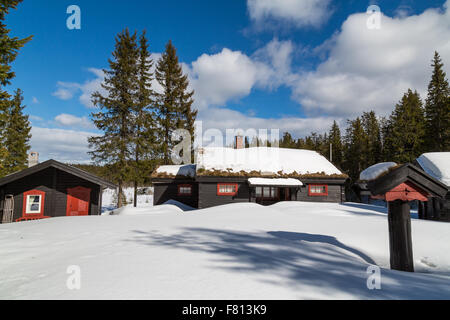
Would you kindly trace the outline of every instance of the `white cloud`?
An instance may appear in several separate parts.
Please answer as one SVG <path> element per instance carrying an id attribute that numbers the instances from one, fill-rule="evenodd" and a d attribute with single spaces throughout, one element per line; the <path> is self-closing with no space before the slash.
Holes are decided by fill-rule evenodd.
<path id="1" fill-rule="evenodd" d="M 344 119 L 326 116 L 309 118 L 291 117 L 269 118 L 262 118 L 244 114 L 238 111 L 231 110 L 226 108 L 210 107 L 209 109 L 199 111 L 198 120 L 203 121 L 203 132 L 211 128 L 221 130 L 224 135 L 227 129 L 244 129 L 242 130 L 253 129 L 257 130 L 264 129 L 278 129 L 281 135 L 287 131 L 295 136 L 300 137 L 310 134 L 312 132 L 328 132 L 334 120 L 343 123 Z"/>
<path id="2" fill-rule="evenodd" d="M 196 105 L 200 110 L 212 105 L 219 106 L 226 104 L 228 101 L 238 99 L 249 95 L 254 88 L 263 88 L 272 89 L 276 88 L 290 79 L 290 74 L 289 72 L 294 45 L 289 41 L 280 41 L 274 39 L 264 47 L 258 50 L 251 56 L 249 56 L 239 51 L 235 51 L 225 48 L 220 52 L 212 55 L 204 54 L 189 65 L 184 64 L 184 69 L 189 75 L 191 87 L 195 90 L 195 95 Z"/>
<path id="3" fill-rule="evenodd" d="M 93 108 L 94 106 L 91 100 L 92 94 L 97 91 L 101 93 L 101 94 L 105 94 L 106 92 L 101 85 L 104 79 L 104 74 L 103 70 L 94 68 L 89 68 L 88 71 L 96 76 L 96 79 L 88 80 L 82 84 L 73 82 L 63 82 L 61 81 L 57 82 L 58 89 L 52 94 L 62 100 L 69 100 L 73 98 L 76 94 L 81 93 L 79 97 L 79 101 L 85 106 L 89 108 Z"/>
<path id="4" fill-rule="evenodd" d="M 62 100 L 68 100 L 72 99 L 75 93 L 80 87 L 80 85 L 76 83 L 72 83 L 58 81 L 57 84 L 58 90 L 51 94 Z"/>
<path id="5" fill-rule="evenodd" d="M 33 115 L 29 115 L 29 119 L 32 121 L 37 121 L 39 122 L 45 120 L 41 117 Z"/>
<path id="6" fill-rule="evenodd" d="M 91 136 L 95 136 L 95 134 L 89 132 L 69 130 L 34 127 L 31 130 L 32 135 L 31 142 L 32 150 L 40 153 L 40 160 L 44 161 L 49 159 L 53 159 L 58 161 L 74 163 L 74 162 L 81 163 L 89 162 L 88 147 L 87 139 Z"/>
<path id="7" fill-rule="evenodd" d="M 317 27 L 323 24 L 328 19 L 332 12 L 329 5 L 331 0 L 247 0 L 248 11 L 251 19 L 261 27 L 267 27 L 272 22 L 284 22 L 297 27 L 312 26 Z"/>
<path id="8" fill-rule="evenodd" d="M 55 120 L 58 125 L 59 125 L 67 127 L 90 128 L 94 128 L 94 126 L 92 122 L 86 117 L 78 117 L 73 115 L 67 114 L 61 114 L 57 116 L 56 115 Z"/>
<path id="9" fill-rule="evenodd" d="M 248 95 L 256 84 L 266 82 L 270 73 L 270 71 L 266 65 L 254 61 L 246 55 L 239 51 L 232 51 L 226 48 L 219 53 L 212 55 L 204 54 L 201 56 L 189 66 L 189 74 L 191 85 L 195 91 L 196 104 L 199 108 L 203 108 L 209 105 L 224 105 L 228 100 L 240 98 Z"/>
<path id="10" fill-rule="evenodd" d="M 383 114 L 389 113 L 405 91 L 409 88 L 417 89 L 425 99 L 426 90 L 431 74 L 431 61 L 435 49 L 439 52 L 445 64 L 446 70 L 450 71 L 450 12 L 448 8 L 444 11 L 430 9 L 419 15 L 392 18 L 383 15 L 381 21 L 381 30 L 370 30 L 366 28 L 367 14 L 356 14 L 349 16 L 343 24 L 340 32 L 327 42 L 325 48 L 330 48 L 328 58 L 313 71 L 297 75 L 298 79 L 293 87 L 294 96 L 311 115 L 322 113 L 347 116 L 358 114 L 363 110 L 374 109 Z"/>

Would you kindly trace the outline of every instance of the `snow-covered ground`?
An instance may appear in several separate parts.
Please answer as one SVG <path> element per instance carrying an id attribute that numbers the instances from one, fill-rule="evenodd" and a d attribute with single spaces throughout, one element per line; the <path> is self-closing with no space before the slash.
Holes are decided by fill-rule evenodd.
<path id="1" fill-rule="evenodd" d="M 111 214 L 115 214 L 115 210 L 117 207 L 117 195 L 116 190 L 110 189 L 104 189 L 102 196 L 102 210 L 103 214 L 107 215 Z M 153 187 L 145 187 L 147 188 L 142 188 L 146 191 L 145 194 L 138 194 L 137 199 L 138 207 L 143 208 L 153 207 Z M 126 208 L 133 207 L 134 192 L 134 188 L 124 188 L 124 192 L 126 199 L 127 204 Z"/>
<path id="2" fill-rule="evenodd" d="M 284 202 L 269 207 L 264 207 L 251 203 L 233 204 L 202 210 L 184 211 L 174 204 L 135 209 L 125 208 L 127 214 L 81 217 L 65 217 L 29 222 L 0 225 L 0 299 L 288 299 L 450 299 L 450 224 L 430 221 L 412 220 L 412 228 L 416 274 L 389 270 L 388 224 L 384 208 L 369 205 Z M 373 263 L 381 267 L 381 290 L 369 290 L 366 285 L 368 276 L 367 269 Z M 66 273 L 69 266 L 80 266 L 81 290 L 69 290 L 66 283 L 71 274 Z"/>

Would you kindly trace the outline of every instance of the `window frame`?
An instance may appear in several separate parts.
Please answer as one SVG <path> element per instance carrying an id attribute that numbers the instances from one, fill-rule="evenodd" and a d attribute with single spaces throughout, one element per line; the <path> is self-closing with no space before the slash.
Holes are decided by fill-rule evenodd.
<path id="1" fill-rule="evenodd" d="M 177 187 L 177 195 L 180 196 L 192 196 L 193 188 L 192 184 L 179 184 Z M 190 192 L 188 193 L 183 193 L 181 192 L 181 188 L 188 188 L 188 187 L 190 188 Z"/>
<path id="2" fill-rule="evenodd" d="M 309 184 L 308 187 L 308 196 L 314 197 L 315 196 L 328 196 L 328 185 L 326 184 Z M 312 192 L 311 188 L 313 187 L 325 187 L 325 192 L 320 193 Z"/>
<path id="3" fill-rule="evenodd" d="M 269 186 L 256 186 L 255 189 L 255 198 L 259 199 L 268 200 L 274 200 L 279 199 L 279 187 Z M 270 196 L 269 197 L 265 196 L 264 190 L 265 188 L 269 188 L 269 192 Z M 261 188 L 261 194 L 259 197 L 256 190 L 257 188 Z"/>
<path id="4" fill-rule="evenodd" d="M 236 183 L 217 183 L 217 196 L 234 196 L 237 194 L 238 190 L 238 184 Z M 235 191 L 233 192 L 220 192 L 220 187 L 223 186 L 233 186 L 235 187 Z"/>
<path id="5" fill-rule="evenodd" d="M 22 216 L 25 217 L 40 217 L 44 215 L 45 203 L 45 192 L 38 190 L 33 190 L 23 193 L 23 205 Z M 28 209 L 30 202 L 30 198 L 33 196 L 39 196 L 40 200 L 39 205 L 39 211 L 34 211 L 30 212 Z"/>

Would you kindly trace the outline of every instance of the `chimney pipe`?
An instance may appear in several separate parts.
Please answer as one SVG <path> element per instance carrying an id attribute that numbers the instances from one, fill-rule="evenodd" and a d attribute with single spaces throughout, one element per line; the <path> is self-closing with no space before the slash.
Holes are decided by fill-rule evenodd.
<path id="1" fill-rule="evenodd" d="M 31 167 L 37 165 L 39 162 L 39 153 L 34 151 L 31 151 L 28 155 L 28 167 Z"/>
<path id="2" fill-rule="evenodd" d="M 245 147 L 244 141 L 244 137 L 241 135 L 239 135 L 235 137 L 235 149 L 244 149 Z"/>

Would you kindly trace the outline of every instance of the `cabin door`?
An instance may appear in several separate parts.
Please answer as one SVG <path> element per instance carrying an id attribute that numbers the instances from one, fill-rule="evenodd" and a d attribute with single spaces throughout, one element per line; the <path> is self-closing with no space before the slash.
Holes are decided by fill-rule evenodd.
<path id="1" fill-rule="evenodd" d="M 67 189 L 67 213 L 66 211 L 67 216 L 85 216 L 89 215 L 90 197 L 91 189 L 79 186 L 79 187 Z"/>
<path id="2" fill-rule="evenodd" d="M 4 202 L 4 205 L 2 215 L 2 223 L 11 223 L 13 222 L 14 202 L 14 196 L 12 195 L 6 195 Z"/>
<path id="3" fill-rule="evenodd" d="M 279 188 L 279 200 L 282 201 L 290 201 L 290 188 Z"/>

